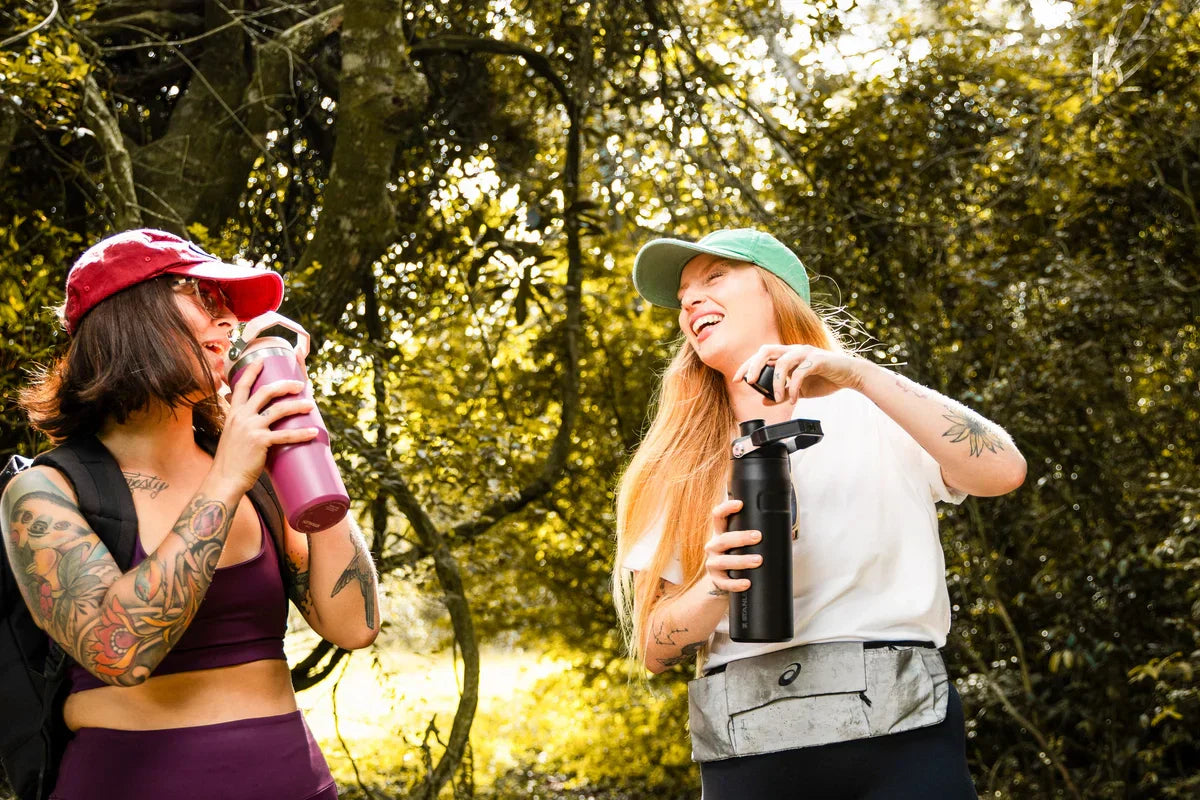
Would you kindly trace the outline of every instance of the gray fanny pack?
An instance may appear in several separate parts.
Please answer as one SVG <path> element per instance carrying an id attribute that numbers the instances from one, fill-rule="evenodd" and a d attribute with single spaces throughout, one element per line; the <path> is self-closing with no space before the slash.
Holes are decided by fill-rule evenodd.
<path id="1" fill-rule="evenodd" d="M 800 646 L 728 663 L 725 670 L 689 682 L 689 719 L 694 761 L 704 762 L 874 737 L 935 725 L 945 719 L 949 693 L 947 672 L 939 651 L 932 647 L 897 645 L 864 647 L 862 642 L 834 642 Z"/>

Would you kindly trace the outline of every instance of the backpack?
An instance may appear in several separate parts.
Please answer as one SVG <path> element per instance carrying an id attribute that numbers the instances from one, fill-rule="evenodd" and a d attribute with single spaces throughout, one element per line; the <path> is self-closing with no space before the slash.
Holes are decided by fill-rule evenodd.
<path id="1" fill-rule="evenodd" d="M 5 724 L 0 731 L 0 768 L 19 800 L 46 800 L 55 785 L 59 763 L 71 735 L 63 720 L 62 708 L 69 690 L 67 675 L 71 659 L 35 623 L 21 595 L 4 547 L 0 547 L 0 662 L 0 708 L 4 709 Z M 111 553 L 122 573 L 130 569 L 138 538 L 138 527 L 132 496 L 117 462 L 97 438 L 90 436 L 70 440 L 32 459 L 14 454 L 0 473 L 0 493 L 14 475 L 33 465 L 49 465 L 63 474 L 74 488 L 81 513 Z M 278 543 L 283 529 L 283 517 L 275 494 L 265 473 L 246 495 Z M 276 547 L 285 581 L 289 575 L 282 562 L 284 547 Z M 215 442 L 198 439 L 199 445 L 212 454 Z"/>

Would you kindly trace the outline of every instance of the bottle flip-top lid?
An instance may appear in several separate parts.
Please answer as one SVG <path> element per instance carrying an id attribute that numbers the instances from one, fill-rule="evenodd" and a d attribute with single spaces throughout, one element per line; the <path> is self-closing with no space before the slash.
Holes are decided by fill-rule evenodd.
<path id="1" fill-rule="evenodd" d="M 296 333 L 296 341 L 294 345 L 279 337 L 270 337 L 273 341 L 289 347 L 294 350 L 300 360 L 305 359 L 309 353 L 310 337 L 306 330 L 298 323 L 276 312 L 266 312 L 246 322 L 237 338 L 233 340 L 225 358 L 225 374 L 229 374 L 233 366 L 246 351 L 250 343 L 259 338 L 262 332 L 271 328 L 280 327 Z"/>
<path id="2" fill-rule="evenodd" d="M 740 458 L 766 447 L 775 446 L 783 446 L 789 454 L 816 444 L 823 438 L 823 432 L 819 421 L 807 419 L 793 419 L 784 422 L 766 426 L 762 420 L 751 420 L 739 424 L 739 431 L 742 435 L 734 439 L 732 446 L 732 454 L 734 458 Z"/>

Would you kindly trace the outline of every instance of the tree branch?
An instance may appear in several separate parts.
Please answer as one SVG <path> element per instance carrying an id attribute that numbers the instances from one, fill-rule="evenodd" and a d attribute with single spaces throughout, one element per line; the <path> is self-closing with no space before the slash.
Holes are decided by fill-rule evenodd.
<path id="1" fill-rule="evenodd" d="M 191 35 L 198 34 L 204 30 L 204 17 L 194 14 L 183 14 L 162 10 L 142 9 L 123 16 L 104 19 L 90 19 L 82 27 L 91 35 L 104 34 L 114 30 L 149 28 L 158 31 L 167 31 L 176 35 Z M 128 49 L 144 49 L 157 44 L 141 42 L 133 45 L 109 47 L 104 48 L 106 52 L 115 52 Z M 185 43 L 181 41 L 172 41 L 175 46 Z"/>
<path id="2" fill-rule="evenodd" d="M 1016 628 L 994 581 L 984 581 L 985 590 L 990 594 L 995 610 L 1006 630 L 1017 654 L 1017 663 L 1026 697 L 1031 701 L 1035 696 L 1022 638 Z M 965 503 L 968 514 L 984 553 L 990 552 L 991 548 L 986 537 L 986 528 L 980 512 L 978 500 L 974 497 L 969 497 Z"/>
<path id="3" fill-rule="evenodd" d="M 57 0 L 51 0 L 51 10 L 46 17 L 33 27 L 0 41 L 0 48 L 6 47 L 19 41 L 24 38 L 33 34 L 49 25 L 57 16 L 59 12 L 59 5 Z"/>
<path id="4" fill-rule="evenodd" d="M 1048 763 L 1054 767 L 1061 777 L 1070 795 L 1077 800 L 1082 800 L 1082 796 L 1074 783 L 1057 750 L 1035 724 L 1029 719 L 1021 714 L 1002 689 L 992 678 L 981 656 L 968 645 L 964 647 L 974 662 L 985 683 L 1010 717 L 1029 732 L 1037 742 Z"/>
<path id="5" fill-rule="evenodd" d="M 772 117 L 747 96 L 728 96 L 721 91 L 721 87 L 730 85 L 730 81 L 705 59 L 696 47 L 681 10 L 673 5 L 668 5 L 669 11 L 675 18 L 675 22 L 680 32 L 679 45 L 690 56 L 695 72 L 714 93 L 717 99 L 729 105 L 753 122 L 776 146 L 781 155 L 787 159 L 790 166 L 797 166 L 799 161 L 787 136 Z M 656 0 L 644 0 L 643 5 L 651 21 L 665 30 L 668 26 L 662 10 L 656 6 Z M 689 88 L 686 81 L 680 81 L 686 95 L 693 96 L 697 93 Z"/>
<path id="6" fill-rule="evenodd" d="M 379 481 L 380 490 L 372 505 L 374 526 L 373 553 L 381 549 L 386 529 L 386 491 L 391 490 L 391 494 L 419 537 L 423 549 L 434 556 L 434 566 L 451 620 L 456 642 L 463 653 L 464 679 L 449 738 L 437 766 L 430 768 L 423 785 L 422 794 L 432 800 L 461 763 L 469 743 L 470 731 L 477 706 L 480 666 L 478 644 L 460 570 L 442 535 L 394 466 L 390 466 L 387 479 Z M 373 390 L 376 403 L 376 440 L 381 443 L 391 441 L 385 373 L 386 365 L 382 353 L 387 337 L 380 312 L 374 276 L 368 273 L 362 276 L 362 290 L 364 294 L 364 324 L 373 347 Z"/>
<path id="7" fill-rule="evenodd" d="M 290 672 L 294 690 L 298 692 L 310 688 L 323 680 L 331 674 L 338 664 L 349 652 L 322 639 L 307 656 L 294 666 Z M 328 655 L 330 660 L 323 666 L 319 666 L 321 661 Z"/>
<path id="8" fill-rule="evenodd" d="M 143 30 L 144 36 L 160 43 L 193 68 L 193 77 L 173 109 L 166 134 L 133 153 L 136 182 L 146 188 L 145 215 L 164 228 L 178 228 L 181 222 L 198 222 L 216 230 L 233 214 L 252 160 L 260 149 L 233 108 L 243 100 L 250 77 L 246 30 L 240 25 L 230 25 L 244 6 L 244 0 L 207 0 L 206 30 L 219 32 L 205 38 L 203 52 L 193 60 L 153 31 Z"/>
<path id="9" fill-rule="evenodd" d="M 9 98 L 0 96 L 0 170 L 5 166 L 20 123 L 18 111 Z"/>
<path id="10" fill-rule="evenodd" d="M 474 37 L 468 35 L 448 34 L 441 36 L 433 37 L 414 43 L 410 49 L 410 53 L 414 58 L 426 53 L 443 52 L 478 52 L 517 56 L 521 58 L 538 74 L 550 82 L 559 96 L 568 107 L 569 116 L 574 105 L 571 94 L 563 78 L 557 74 L 545 55 L 525 45 L 499 40 Z"/>
<path id="11" fill-rule="evenodd" d="M 454 526 L 451 535 L 456 542 L 468 541 L 480 535 L 505 517 L 519 511 L 547 493 L 561 477 L 569 453 L 570 441 L 579 408 L 579 338 L 581 326 L 583 263 L 580 236 L 579 203 L 579 177 L 581 161 L 581 139 L 580 110 L 566 82 L 555 70 L 545 55 L 522 44 L 460 35 L 447 35 L 424 40 L 413 45 L 410 51 L 414 57 L 434 52 L 474 52 L 516 56 L 522 59 L 534 72 L 548 81 L 558 95 L 568 117 L 565 165 L 563 170 L 564 228 L 566 233 L 568 266 L 566 280 L 563 286 L 566 312 L 562 345 L 564 357 L 560 380 L 562 409 L 559 426 L 546 459 L 538 475 L 520 490 L 496 501 L 469 520 Z"/>
<path id="12" fill-rule="evenodd" d="M 564 290 L 566 314 L 563 330 L 564 367 L 560 376 L 562 411 L 558 430 L 539 476 L 518 492 L 492 504 L 472 520 L 455 526 L 451 534 L 456 544 L 479 535 L 502 518 L 521 509 L 550 490 L 562 475 L 569 451 L 571 434 L 578 414 L 579 397 L 578 342 L 581 315 L 583 266 L 578 205 L 581 140 L 578 108 L 566 84 L 543 55 L 519 44 L 461 36 L 447 36 L 416 43 L 409 52 L 413 54 L 450 51 L 484 52 L 521 57 L 538 74 L 547 79 L 558 94 L 568 114 L 567 150 L 564 168 L 564 227 L 566 232 L 568 267 Z M 464 663 L 464 686 L 444 754 L 424 782 L 418 796 L 435 797 L 465 754 L 471 723 L 478 700 L 479 653 L 461 576 L 446 538 L 442 536 L 404 480 L 397 475 L 394 497 L 418 536 L 421 551 L 433 557 L 435 570 L 441 582 Z"/>
<path id="13" fill-rule="evenodd" d="M 341 27 L 344 17 L 343 6 L 339 4 L 327 10 L 295 24 L 258 48 L 256 66 L 248 87 L 246 98 L 248 127 L 264 144 L 267 132 L 283 121 L 282 110 L 275 102 L 277 98 L 294 96 L 294 76 L 297 60 L 303 59 L 327 37 Z"/>
<path id="14" fill-rule="evenodd" d="M 363 782 L 358 765 L 351 752 L 340 730 L 340 720 L 337 703 L 337 694 L 342 680 L 345 676 L 346 668 L 344 667 L 334 685 L 331 694 L 332 714 L 334 722 L 334 731 L 340 745 L 354 772 L 355 780 L 364 797 L 375 800 L 379 797 L 374 791 Z"/>
<path id="15" fill-rule="evenodd" d="M 457 643 L 461 649 L 464 666 L 463 684 L 459 701 L 444 752 L 436 765 L 425 778 L 418 796 L 434 799 L 458 766 L 465 752 L 475 711 L 478 703 L 480 662 L 477 640 L 464 585 L 458 565 L 445 540 L 404 480 L 397 477 L 394 495 L 398 506 L 408 519 L 424 548 L 433 555 L 435 572 L 441 585 Z"/>
<path id="16" fill-rule="evenodd" d="M 106 179 L 102 182 L 104 194 L 112 211 L 114 230 L 125 230 L 142 226 L 142 218 L 134 182 L 132 160 L 121 133 L 117 119 L 108 105 L 93 75 L 89 73 L 84 82 L 84 119 L 95 134 L 103 152 L 106 166 Z"/>

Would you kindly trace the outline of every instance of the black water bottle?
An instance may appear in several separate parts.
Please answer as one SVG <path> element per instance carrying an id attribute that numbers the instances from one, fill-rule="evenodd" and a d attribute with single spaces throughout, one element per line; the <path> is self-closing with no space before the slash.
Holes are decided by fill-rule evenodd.
<path id="1" fill-rule="evenodd" d="M 759 530 L 763 536 L 757 544 L 728 551 L 736 555 L 755 554 L 762 556 L 761 566 L 750 570 L 729 570 L 731 578 L 748 578 L 752 583 L 747 591 L 730 593 L 730 639 L 739 642 L 777 642 L 790 640 L 793 636 L 792 571 L 792 533 L 796 513 L 789 459 L 789 454 L 819 442 L 823 435 L 819 421 L 798 419 L 767 426 L 759 419 L 741 423 L 732 448 L 733 463 L 730 490 L 731 498 L 743 501 L 742 509 L 729 518 L 728 530 Z"/>

